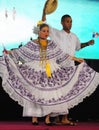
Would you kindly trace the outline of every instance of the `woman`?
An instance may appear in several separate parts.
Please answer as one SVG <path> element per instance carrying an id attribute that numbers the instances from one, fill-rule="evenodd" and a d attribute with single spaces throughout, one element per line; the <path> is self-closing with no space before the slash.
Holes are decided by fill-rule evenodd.
<path id="1" fill-rule="evenodd" d="M 40 27 L 38 34 L 38 38 L 35 40 L 29 42 L 24 46 L 7 53 L 7 50 L 4 54 L 0 59 L 0 73 L 3 80 L 2 85 L 4 89 L 9 95 L 13 100 L 18 101 L 18 102 L 22 107 L 23 105 L 23 116 L 27 116 L 32 117 L 32 122 L 34 125 L 38 125 L 38 118 L 36 117 L 41 117 L 46 116 L 45 120 L 45 124 L 48 125 L 52 125 L 51 121 L 50 120 L 50 116 L 65 115 L 69 114 L 68 113 L 69 109 L 73 107 L 82 101 L 85 97 L 90 95 L 95 90 L 99 83 L 99 73 L 96 72 L 92 69 L 85 63 L 83 59 L 72 57 L 67 54 L 63 53 L 62 50 L 52 41 L 46 39 L 49 35 L 49 26 L 46 24 L 41 24 Z M 69 66 L 69 64 L 71 60 L 75 60 L 83 63 L 77 66 Z M 65 124 L 65 120 L 64 118 L 63 124 Z"/>

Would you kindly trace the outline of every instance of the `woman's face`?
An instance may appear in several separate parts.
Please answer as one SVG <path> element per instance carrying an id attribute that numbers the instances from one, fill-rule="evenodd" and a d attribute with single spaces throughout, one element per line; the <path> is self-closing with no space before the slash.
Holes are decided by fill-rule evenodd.
<path id="1" fill-rule="evenodd" d="M 49 27 L 46 26 L 42 28 L 39 32 L 39 37 L 43 39 L 47 39 L 47 38 L 49 35 Z"/>

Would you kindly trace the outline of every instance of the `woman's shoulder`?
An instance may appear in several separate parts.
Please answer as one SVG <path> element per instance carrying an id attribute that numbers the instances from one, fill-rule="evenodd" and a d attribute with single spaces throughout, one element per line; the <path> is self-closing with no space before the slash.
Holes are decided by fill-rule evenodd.
<path id="1" fill-rule="evenodd" d="M 30 41 L 30 44 L 36 47 L 37 46 L 39 45 L 38 39 L 34 39 Z"/>
<path id="2" fill-rule="evenodd" d="M 31 41 L 32 43 L 37 44 L 39 43 L 38 40 L 39 39 L 35 39 Z"/>
<path id="3" fill-rule="evenodd" d="M 36 39 L 32 39 L 34 40 L 30 40 L 27 44 L 26 43 L 24 47 L 32 49 L 37 49 L 38 47 L 38 43 Z"/>

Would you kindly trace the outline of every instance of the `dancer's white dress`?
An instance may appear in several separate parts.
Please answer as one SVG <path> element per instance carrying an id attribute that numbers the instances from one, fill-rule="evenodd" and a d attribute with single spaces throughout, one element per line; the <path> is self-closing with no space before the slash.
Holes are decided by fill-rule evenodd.
<path id="1" fill-rule="evenodd" d="M 5 54 L 1 57 L 0 58 L 0 75 L 2 78 L 2 86 L 12 99 L 16 101 L 22 106 L 23 106 L 23 116 L 32 116 L 41 117 L 51 113 L 52 116 L 60 114 L 68 114 L 68 110 L 76 105 L 81 102 L 82 102 L 85 97 L 88 96 L 94 92 L 99 83 L 99 73 L 96 72 L 85 63 L 81 63 L 80 65 L 67 67 L 68 66 L 71 59 L 69 55 L 63 53 L 62 51 L 54 42 L 50 41 L 48 42 L 47 51 L 47 60 L 51 67 L 51 77 L 48 77 L 46 73 L 45 67 L 40 62 L 40 46 L 32 41 L 30 41 L 24 46 L 20 48 L 16 49 L 11 52 L 11 54 Z"/>

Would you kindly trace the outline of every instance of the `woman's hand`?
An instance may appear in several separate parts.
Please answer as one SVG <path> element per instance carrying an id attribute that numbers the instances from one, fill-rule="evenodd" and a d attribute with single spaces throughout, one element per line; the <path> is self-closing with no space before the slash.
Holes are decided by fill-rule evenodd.
<path id="1" fill-rule="evenodd" d="M 7 50 L 5 49 L 4 48 L 3 53 L 7 54 L 11 54 L 11 50 Z"/>
<path id="2" fill-rule="evenodd" d="M 43 9 L 42 20 L 42 21 L 46 21 L 46 14 L 47 4 L 48 0 L 47 0 Z"/>

